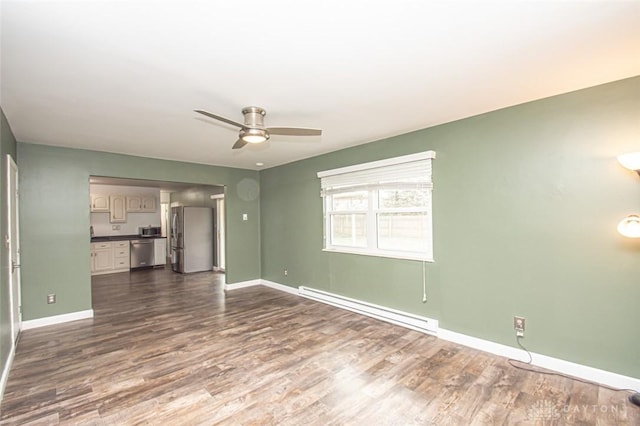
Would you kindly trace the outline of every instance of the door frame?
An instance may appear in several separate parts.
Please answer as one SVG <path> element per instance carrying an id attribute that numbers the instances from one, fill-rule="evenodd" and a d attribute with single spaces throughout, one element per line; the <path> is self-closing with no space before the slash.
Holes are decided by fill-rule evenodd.
<path id="1" fill-rule="evenodd" d="M 22 327 L 21 296 L 20 246 L 19 229 L 19 190 L 18 167 L 11 155 L 7 154 L 6 168 L 7 168 L 6 184 L 7 188 L 7 232 L 5 239 L 8 261 L 8 276 L 10 323 L 12 345 L 11 350 L 15 350 L 16 343 Z M 15 191 L 12 191 L 12 181 L 15 181 Z M 15 248 L 16 258 L 13 259 L 12 254 Z M 14 261 L 17 266 L 14 273 Z"/>
<path id="2" fill-rule="evenodd" d="M 215 254 L 214 263 L 214 270 L 218 271 L 225 272 L 226 266 L 226 212 L 225 193 L 212 195 L 210 197 L 215 203 L 214 232 L 215 245 L 214 256 Z"/>

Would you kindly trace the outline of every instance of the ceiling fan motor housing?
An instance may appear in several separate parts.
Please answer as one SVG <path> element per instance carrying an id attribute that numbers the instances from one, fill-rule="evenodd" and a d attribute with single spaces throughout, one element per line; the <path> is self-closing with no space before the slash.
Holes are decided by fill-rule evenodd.
<path id="1" fill-rule="evenodd" d="M 266 113 L 264 109 L 257 107 L 252 106 L 243 108 L 242 112 L 244 116 L 245 126 L 252 128 L 265 129 L 264 122 L 264 117 Z"/>

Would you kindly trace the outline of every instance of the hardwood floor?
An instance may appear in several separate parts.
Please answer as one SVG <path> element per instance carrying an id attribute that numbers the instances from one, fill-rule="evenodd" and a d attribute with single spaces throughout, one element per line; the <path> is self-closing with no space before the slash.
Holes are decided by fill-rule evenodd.
<path id="1" fill-rule="evenodd" d="M 108 425 L 149 424 L 192 425 L 202 424 L 365 425 L 500 425 L 525 424 L 640 425 L 640 409 L 627 402 L 627 394 L 564 378 L 522 371 L 511 367 L 505 359 L 266 287 L 253 287 L 223 292 L 221 275 L 213 273 L 182 275 L 163 270 L 154 270 L 93 277 L 93 304 L 96 318 L 26 331 L 22 334 L 1 407 L 1 424 L 40 425 L 67 424 Z"/>

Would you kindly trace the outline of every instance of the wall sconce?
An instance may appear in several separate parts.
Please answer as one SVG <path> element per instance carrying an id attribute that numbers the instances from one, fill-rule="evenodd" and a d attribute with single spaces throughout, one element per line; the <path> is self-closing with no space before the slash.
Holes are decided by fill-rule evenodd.
<path id="1" fill-rule="evenodd" d="M 640 215 L 629 215 L 620 222 L 617 227 L 618 232 L 622 235 L 629 238 L 640 238 Z M 620 155 L 617 158 L 621 165 L 630 170 L 637 172 L 640 177 L 640 152 L 632 152 Z"/>
<path id="2" fill-rule="evenodd" d="M 636 215 L 629 215 L 620 222 L 617 227 L 618 232 L 622 235 L 629 238 L 640 238 L 640 216 Z"/>
<path id="3" fill-rule="evenodd" d="M 620 154 L 617 158 L 621 165 L 628 169 L 637 172 L 640 176 L 640 152 L 630 152 L 632 153 Z"/>

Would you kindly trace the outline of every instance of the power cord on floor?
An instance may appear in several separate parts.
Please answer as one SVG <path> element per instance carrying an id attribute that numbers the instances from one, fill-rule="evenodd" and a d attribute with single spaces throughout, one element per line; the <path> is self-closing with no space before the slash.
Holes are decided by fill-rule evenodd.
<path id="1" fill-rule="evenodd" d="M 631 389 L 621 389 L 615 388 L 602 384 L 559 373 L 548 371 L 542 371 L 532 368 L 527 368 L 521 365 L 517 365 L 516 363 L 527 365 L 532 365 L 533 358 L 531 353 L 522 344 L 520 340 L 522 336 L 517 336 L 516 339 L 518 346 L 527 353 L 530 361 L 521 361 L 509 358 L 508 363 L 514 368 L 530 372 L 547 375 L 557 376 L 577 381 L 583 383 L 598 386 L 616 392 L 628 392 L 637 393 L 638 391 Z"/>

